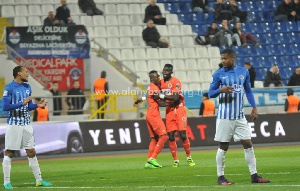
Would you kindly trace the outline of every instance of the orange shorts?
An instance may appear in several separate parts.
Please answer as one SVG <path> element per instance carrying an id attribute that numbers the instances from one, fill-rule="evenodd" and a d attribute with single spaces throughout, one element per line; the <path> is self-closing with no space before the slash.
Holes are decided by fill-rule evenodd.
<path id="1" fill-rule="evenodd" d="M 161 117 L 159 116 L 153 117 L 155 116 L 150 116 L 146 115 L 146 120 L 147 126 L 149 133 L 149 134 L 151 138 L 155 136 L 156 135 L 161 136 L 167 133 L 165 125 Z"/>
<path id="2" fill-rule="evenodd" d="M 184 106 L 180 106 L 176 108 L 171 107 L 167 107 L 166 110 L 166 124 L 167 132 L 178 131 L 185 131 L 187 126 L 187 116 L 186 111 Z"/>

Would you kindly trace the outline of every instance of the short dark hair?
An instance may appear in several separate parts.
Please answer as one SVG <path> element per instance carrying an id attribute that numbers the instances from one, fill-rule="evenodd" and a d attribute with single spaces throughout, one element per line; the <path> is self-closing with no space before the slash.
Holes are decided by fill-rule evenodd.
<path id="1" fill-rule="evenodd" d="M 231 49 L 227 49 L 223 50 L 221 54 L 227 54 L 231 57 L 235 57 L 235 52 Z"/>
<path id="2" fill-rule="evenodd" d="M 292 88 L 288 88 L 287 91 L 287 95 L 290 96 L 288 95 L 293 95 L 294 94 L 294 90 Z"/>
<path id="3" fill-rule="evenodd" d="M 158 73 L 156 70 L 153 70 L 149 72 L 149 75 L 155 73 L 159 74 Z"/>
<path id="4" fill-rule="evenodd" d="M 171 64 L 165 64 L 164 67 L 172 68 L 170 69 L 173 70 L 173 65 Z"/>
<path id="5" fill-rule="evenodd" d="M 204 92 L 203 97 L 205 97 L 209 98 L 208 93 L 205 93 Z"/>
<path id="6" fill-rule="evenodd" d="M 22 71 L 22 67 L 24 66 L 16 66 L 13 70 L 13 75 L 15 79 L 18 75 L 18 72 L 21 72 Z"/>
<path id="7" fill-rule="evenodd" d="M 101 74 L 102 75 L 99 77 L 104 78 L 106 77 L 106 71 L 102 71 Z"/>
<path id="8" fill-rule="evenodd" d="M 252 66 L 250 62 L 245 62 L 244 65 Z"/>

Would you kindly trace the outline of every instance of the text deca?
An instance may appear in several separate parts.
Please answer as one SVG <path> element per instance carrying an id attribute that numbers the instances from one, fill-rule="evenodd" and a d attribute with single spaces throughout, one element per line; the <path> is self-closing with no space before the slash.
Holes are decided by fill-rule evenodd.
<path id="1" fill-rule="evenodd" d="M 280 121 L 276 121 L 275 127 L 275 131 L 274 135 L 275 137 L 282 136 L 286 136 L 285 130 Z M 270 137 L 271 135 L 271 134 L 268 130 L 268 125 L 269 125 L 268 121 L 263 121 L 260 125 L 260 132 L 263 137 Z M 251 131 L 251 137 L 257 137 L 257 133 L 256 135 L 255 130 L 254 126 L 255 126 L 254 122 L 249 122 L 248 125 Z M 273 129 L 273 127 L 270 128 Z"/>

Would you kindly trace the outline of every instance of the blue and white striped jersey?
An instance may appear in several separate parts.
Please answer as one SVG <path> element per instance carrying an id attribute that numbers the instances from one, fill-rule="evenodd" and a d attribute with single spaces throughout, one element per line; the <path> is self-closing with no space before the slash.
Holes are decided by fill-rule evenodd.
<path id="1" fill-rule="evenodd" d="M 225 68 L 221 68 L 214 73 L 211 81 L 209 93 L 209 97 L 217 97 L 219 94 L 219 107 L 217 117 L 219 119 L 228 119 L 232 120 L 245 118 L 244 114 L 243 105 L 243 96 L 245 91 L 248 100 L 252 107 L 256 107 L 253 94 L 251 89 L 250 78 L 249 73 L 247 69 L 239 66 L 235 66 L 235 67 L 231 69 Z M 222 93 L 219 92 L 219 89 L 226 86 L 230 86 L 234 88 L 234 92 L 230 94 Z"/>
<path id="2" fill-rule="evenodd" d="M 32 93 L 31 88 L 29 84 L 25 83 L 20 84 L 13 81 L 11 83 L 6 86 L 5 87 L 3 93 L 3 110 L 8 111 L 9 111 L 7 121 L 8 124 L 13 125 L 29 125 L 30 123 L 30 115 L 29 111 L 32 110 L 36 109 L 37 105 L 38 104 L 33 104 L 32 101 L 28 102 L 29 103 L 23 106 L 22 104 L 25 98 L 31 96 Z"/>

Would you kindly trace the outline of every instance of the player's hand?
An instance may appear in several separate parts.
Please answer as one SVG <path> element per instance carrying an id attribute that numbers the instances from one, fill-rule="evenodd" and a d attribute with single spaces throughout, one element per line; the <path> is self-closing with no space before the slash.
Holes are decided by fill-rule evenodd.
<path id="1" fill-rule="evenodd" d="M 144 101 L 140 99 L 136 101 L 135 101 L 133 105 L 133 107 L 137 107 L 139 104 L 143 102 Z"/>
<path id="2" fill-rule="evenodd" d="M 42 100 L 38 102 L 37 106 L 40 107 L 45 107 L 46 106 L 48 102 L 46 101 L 44 100 L 46 99 L 42 99 Z"/>
<path id="3" fill-rule="evenodd" d="M 33 99 L 33 96 L 28 96 L 30 97 L 25 98 L 22 104 L 23 106 L 27 104 L 27 103 Z"/>
<path id="4" fill-rule="evenodd" d="M 252 117 L 252 121 L 253 121 L 258 117 L 257 108 L 255 108 L 257 107 L 253 108 L 250 116 Z"/>
<path id="5" fill-rule="evenodd" d="M 222 93 L 230 94 L 234 92 L 234 88 L 230 86 L 226 86 L 220 89 L 221 94 Z"/>

